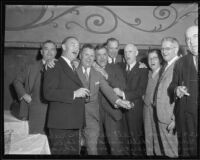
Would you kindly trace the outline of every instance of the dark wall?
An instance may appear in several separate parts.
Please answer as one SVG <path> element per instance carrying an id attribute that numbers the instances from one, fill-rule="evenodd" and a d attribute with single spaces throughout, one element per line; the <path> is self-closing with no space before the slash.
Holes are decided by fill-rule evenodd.
<path id="1" fill-rule="evenodd" d="M 5 48 L 4 51 L 4 109 L 10 109 L 10 106 L 13 100 L 17 98 L 15 90 L 12 84 L 13 81 L 15 77 L 23 66 L 27 63 L 33 62 L 38 60 L 39 59 L 40 59 L 39 49 L 37 48 Z M 139 53 L 140 53 L 138 59 L 140 59 L 146 55 L 147 51 L 148 50 L 140 50 Z M 60 49 L 58 49 L 58 54 L 57 58 L 59 57 L 61 53 Z M 120 54 L 123 54 L 123 50 L 120 50 Z"/>

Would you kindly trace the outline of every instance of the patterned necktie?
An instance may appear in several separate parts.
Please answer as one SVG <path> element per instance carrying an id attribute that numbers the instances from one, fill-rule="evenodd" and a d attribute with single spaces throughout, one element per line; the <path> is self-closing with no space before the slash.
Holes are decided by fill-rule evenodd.
<path id="1" fill-rule="evenodd" d="M 72 61 L 71 63 L 72 71 L 75 72 L 75 68 L 76 69 Z"/>
<path id="2" fill-rule="evenodd" d="M 85 74 L 84 72 L 86 80 L 89 81 L 89 76 L 87 70 L 87 68 L 85 68 Z"/>

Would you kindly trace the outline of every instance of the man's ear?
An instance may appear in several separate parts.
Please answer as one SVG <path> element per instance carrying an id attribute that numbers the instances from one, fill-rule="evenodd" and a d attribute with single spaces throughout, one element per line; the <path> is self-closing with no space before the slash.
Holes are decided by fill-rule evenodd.
<path id="1" fill-rule="evenodd" d="M 65 52 L 66 48 L 66 47 L 63 43 L 62 45 L 62 48 Z"/>
<path id="2" fill-rule="evenodd" d="M 43 57 L 43 51 L 44 50 L 40 49 L 40 53 Z"/>
<path id="3" fill-rule="evenodd" d="M 138 54 L 138 49 L 136 52 L 136 57 Z"/>

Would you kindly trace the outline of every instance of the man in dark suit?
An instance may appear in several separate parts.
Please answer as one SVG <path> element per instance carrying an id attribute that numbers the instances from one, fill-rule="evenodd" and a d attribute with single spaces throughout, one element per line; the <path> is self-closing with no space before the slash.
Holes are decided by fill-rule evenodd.
<path id="1" fill-rule="evenodd" d="M 123 60 L 123 55 L 119 54 L 119 41 L 117 39 L 113 38 L 109 38 L 106 43 L 107 48 L 108 52 L 108 62 L 109 64 L 113 63 L 111 64 L 119 63 L 123 62 L 124 58 Z"/>
<path id="2" fill-rule="evenodd" d="M 80 64 L 77 69 L 77 73 L 85 88 L 89 88 L 90 92 L 90 96 L 89 97 L 85 102 L 85 112 L 86 124 L 84 128 L 84 134 L 86 141 L 87 153 L 90 155 L 96 155 L 98 154 L 97 149 L 97 143 L 99 136 L 99 128 L 100 130 L 99 121 L 100 120 L 99 113 L 99 103 L 98 94 L 100 89 L 102 92 L 110 102 L 114 108 L 118 107 L 119 106 L 129 109 L 130 105 L 128 101 L 124 101 L 119 98 L 114 92 L 102 75 L 97 71 L 95 70 L 93 66 L 92 67 L 95 57 L 95 52 L 93 46 L 89 44 L 85 44 L 82 48 L 80 54 Z"/>
<path id="3" fill-rule="evenodd" d="M 121 109 L 115 109 L 108 99 L 100 92 L 99 96 L 100 110 L 101 117 L 100 119 L 103 126 L 102 127 L 101 135 L 99 144 L 100 142 L 100 145 L 103 141 L 102 137 L 104 137 L 103 130 L 105 130 L 105 135 L 108 140 L 110 154 L 113 155 L 123 155 L 124 153 L 124 148 L 122 144 L 122 140 L 121 140 L 123 135 L 122 130 L 122 113 Z M 113 88 L 117 87 L 123 90 L 125 89 L 125 77 L 123 76 L 123 72 L 119 65 L 117 64 L 108 64 L 108 53 L 106 47 L 103 45 L 99 45 L 95 47 L 96 60 L 97 64 L 103 69 L 104 69 L 105 74 L 103 74 L 107 80 L 108 84 Z"/>
<path id="4" fill-rule="evenodd" d="M 47 106 L 47 102 L 45 102 L 41 94 L 42 88 L 41 83 L 42 85 L 43 70 L 43 66 L 46 62 L 47 60 L 54 59 L 56 55 L 57 51 L 56 50 L 56 45 L 53 41 L 47 40 L 49 41 L 45 41 L 42 45 L 41 51 L 42 59 L 32 64 L 29 64 L 18 74 L 17 75 L 13 82 L 13 84 L 16 90 L 18 97 L 20 101 L 20 106 L 19 117 L 20 117 L 24 120 L 28 120 L 29 126 L 29 133 L 32 134 L 45 134 L 45 126 L 46 118 Z"/>
<path id="5" fill-rule="evenodd" d="M 142 147 L 144 134 L 143 131 L 143 98 L 142 98 L 145 92 L 148 78 L 148 72 L 147 68 L 143 68 L 139 66 L 141 65 L 136 61 L 136 56 L 138 55 L 138 51 L 135 45 L 131 44 L 127 44 L 124 49 L 124 53 L 126 62 L 126 64 L 122 64 L 122 67 L 124 71 L 124 75 L 126 78 L 126 87 L 123 91 L 118 88 L 113 89 L 117 95 L 123 97 L 123 99 L 126 99 L 134 103 L 134 107 L 131 109 L 126 111 L 125 114 L 125 121 L 127 125 L 128 133 L 129 138 L 130 136 L 130 154 L 135 156 L 144 155 L 144 153 Z"/>
<path id="6" fill-rule="evenodd" d="M 52 154 L 56 154 L 75 155 L 79 154 L 79 129 L 83 128 L 85 119 L 84 111 L 85 109 L 84 96 L 89 95 L 89 91 L 86 87 L 85 89 L 78 76 L 74 70 L 74 68 L 71 62 L 78 57 L 79 49 L 79 41 L 74 37 L 68 37 L 62 41 L 62 54 L 60 58 L 55 62 L 55 66 L 52 68 L 48 68 L 44 75 L 44 83 L 43 88 L 44 92 L 44 96 L 49 102 L 49 106 L 47 122 L 47 126 L 49 129 L 49 136 L 51 152 Z"/>
<path id="7" fill-rule="evenodd" d="M 175 66 L 172 81 L 168 89 L 170 96 L 171 94 L 172 101 L 175 100 L 175 117 L 176 127 L 178 135 L 179 149 L 179 155 L 184 157 L 189 156 L 197 156 L 197 141 L 198 143 L 197 134 L 197 129 L 198 123 L 197 125 L 198 113 L 198 26 L 190 26 L 186 31 L 186 42 L 189 50 L 187 54 L 178 60 Z"/>

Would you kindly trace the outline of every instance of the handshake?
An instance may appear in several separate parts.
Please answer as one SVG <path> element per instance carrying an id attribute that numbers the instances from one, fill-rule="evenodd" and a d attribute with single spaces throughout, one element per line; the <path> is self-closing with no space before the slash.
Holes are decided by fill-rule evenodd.
<path id="1" fill-rule="evenodd" d="M 134 104 L 132 103 L 130 103 L 130 101 L 119 99 L 116 100 L 115 108 L 119 108 L 119 106 L 126 109 L 130 109 L 134 107 Z"/>
<path id="2" fill-rule="evenodd" d="M 130 101 L 125 100 L 125 95 L 123 91 L 122 92 L 119 88 L 115 88 L 113 89 L 116 95 L 122 98 L 123 99 L 117 99 L 119 100 L 119 104 L 117 104 L 123 108 L 128 109 L 130 109 L 134 107 L 134 103 L 130 103 Z"/>

